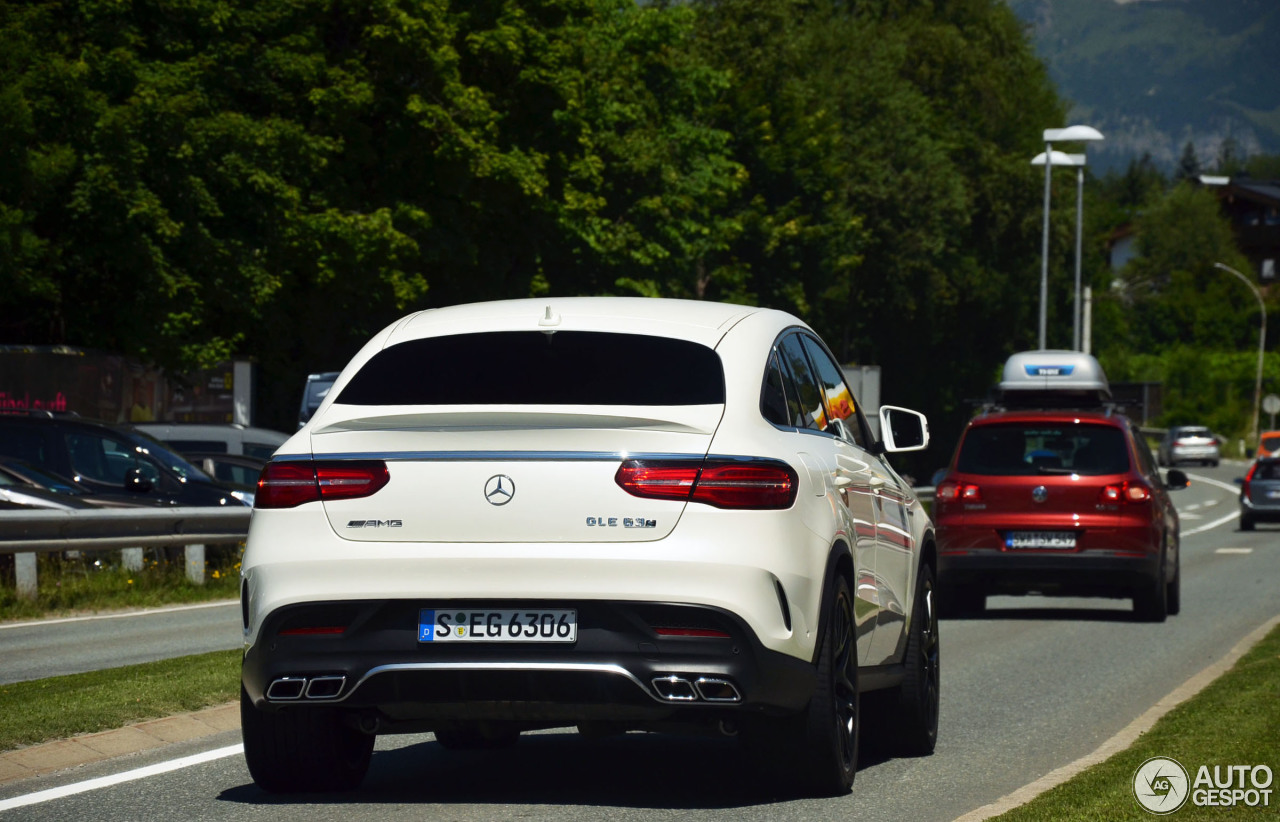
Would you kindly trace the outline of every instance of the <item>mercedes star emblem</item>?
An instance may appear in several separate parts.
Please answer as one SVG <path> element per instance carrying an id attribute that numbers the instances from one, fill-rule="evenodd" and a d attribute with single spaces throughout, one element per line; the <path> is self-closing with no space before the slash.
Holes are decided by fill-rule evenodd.
<path id="1" fill-rule="evenodd" d="M 499 506 L 507 504 L 514 497 L 515 486 L 514 481 L 507 475 L 494 475 L 487 480 L 484 491 L 486 500 L 492 505 Z"/>

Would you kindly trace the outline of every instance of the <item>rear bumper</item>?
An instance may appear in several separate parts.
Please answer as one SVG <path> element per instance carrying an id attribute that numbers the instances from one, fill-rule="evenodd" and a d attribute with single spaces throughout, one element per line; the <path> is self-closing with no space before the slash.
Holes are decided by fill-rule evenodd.
<path id="1" fill-rule="evenodd" d="M 419 609 L 427 603 L 409 600 L 310 602 L 281 608 L 266 616 L 257 642 L 246 651 L 241 676 L 247 694 L 257 707 L 287 709 L 295 706 L 338 707 L 387 733 L 430 730 L 458 721 L 501 721 L 539 725 L 602 721 L 639 723 L 795 711 L 807 704 L 814 690 L 814 667 L 807 662 L 764 648 L 742 620 L 723 610 L 701 606 L 602 601 L 500 603 L 503 607 L 576 608 L 580 629 L 575 643 L 421 643 L 417 641 Z M 724 632 L 728 637 L 658 636 L 656 627 L 699 628 Z M 429 605 L 447 610 L 497 606 L 482 601 L 435 601 Z M 341 628 L 341 632 L 282 634 L 286 629 Z"/>
<path id="2" fill-rule="evenodd" d="M 1256 521 L 1280 521 L 1280 499 L 1260 505 L 1256 503 L 1247 497 L 1241 496 L 1240 501 L 1240 511 L 1242 516 L 1246 516 Z"/>
<path id="3" fill-rule="evenodd" d="M 1130 597 L 1135 588 L 1149 585 L 1159 572 L 1159 557 L 1155 554 L 1139 556 L 1119 556 L 1109 552 L 1040 552 L 977 551 L 964 554 L 940 554 L 938 559 L 939 591 L 943 593 L 951 586 L 970 586 L 988 593 L 1021 594 L 1036 592 L 1059 595 L 1117 597 Z"/>

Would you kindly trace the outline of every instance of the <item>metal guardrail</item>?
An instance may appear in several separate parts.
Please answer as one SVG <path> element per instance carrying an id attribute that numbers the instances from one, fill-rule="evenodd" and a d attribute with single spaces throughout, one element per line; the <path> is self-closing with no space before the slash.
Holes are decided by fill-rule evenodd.
<path id="1" fill-rule="evenodd" d="M 241 506 L 236 508 L 189 507 L 156 508 L 118 508 L 0 512 L 0 553 L 89 550 L 123 547 L 151 547 L 236 541 L 246 537 L 252 509 Z"/>
<path id="2" fill-rule="evenodd" d="M 0 553 L 14 553 L 16 583 L 20 595 L 34 596 L 37 588 L 36 553 L 55 551 L 90 551 L 119 548 L 135 552 L 136 567 L 141 567 L 141 550 L 145 547 L 185 546 L 187 574 L 194 582 L 203 583 L 204 545 L 239 541 L 246 538 L 252 509 L 239 506 L 235 508 L 189 507 L 155 508 L 116 508 L 63 510 L 0 511 Z M 126 566 L 132 561 L 126 552 Z"/>

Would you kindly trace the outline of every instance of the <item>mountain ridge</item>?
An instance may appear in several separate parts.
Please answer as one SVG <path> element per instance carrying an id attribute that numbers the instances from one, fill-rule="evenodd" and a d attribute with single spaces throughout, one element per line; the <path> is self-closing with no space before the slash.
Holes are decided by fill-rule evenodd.
<path id="1" fill-rule="evenodd" d="M 1122 170 L 1145 153 L 1165 171 L 1175 168 L 1188 142 L 1193 145 L 1202 169 L 1215 170 L 1225 147 L 1237 155 L 1280 154 L 1280 3 L 1267 0 L 1005 0 L 1027 26 L 1039 57 L 1044 60 L 1060 93 L 1071 105 L 1069 122 L 1093 125 L 1107 138 L 1089 150 L 1094 171 Z"/>

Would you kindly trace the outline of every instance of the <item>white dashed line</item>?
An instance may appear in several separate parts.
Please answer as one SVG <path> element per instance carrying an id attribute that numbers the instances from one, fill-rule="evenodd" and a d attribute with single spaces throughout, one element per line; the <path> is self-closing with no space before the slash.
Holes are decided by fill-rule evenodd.
<path id="1" fill-rule="evenodd" d="M 109 776 L 102 777 L 0 801 L 0 811 L 37 804 L 102 788 L 138 780 L 231 756 L 243 754 L 243 744 L 234 745 Z"/>

